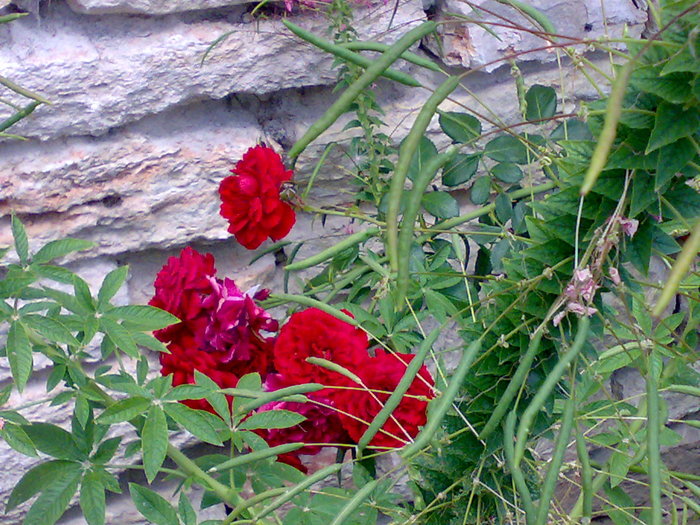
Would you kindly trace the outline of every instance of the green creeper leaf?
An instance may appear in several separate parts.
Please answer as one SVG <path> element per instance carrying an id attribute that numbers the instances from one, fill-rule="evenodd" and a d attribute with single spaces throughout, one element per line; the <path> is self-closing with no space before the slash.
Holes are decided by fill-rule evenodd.
<path id="1" fill-rule="evenodd" d="M 61 472 L 61 476 L 57 477 L 50 483 L 45 483 L 41 490 L 41 494 L 25 516 L 24 525 L 52 525 L 62 516 L 69 504 L 73 496 L 77 491 L 81 476 L 81 465 L 77 463 L 71 463 L 64 466 Z"/>
<path id="2" fill-rule="evenodd" d="M 90 291 L 88 284 L 83 279 L 74 274 L 73 279 L 74 292 L 75 298 L 82 307 L 90 312 L 94 312 L 95 308 L 95 303 Z"/>
<path id="3" fill-rule="evenodd" d="M 206 417 L 203 415 L 202 411 L 194 410 L 180 403 L 166 403 L 163 407 L 167 415 L 193 435 L 203 441 L 216 445 L 221 445 L 222 443 L 217 434 L 216 430 Z"/>
<path id="4" fill-rule="evenodd" d="M 437 148 L 431 140 L 426 137 L 422 137 L 419 143 L 419 145 L 412 158 L 407 175 L 408 178 L 413 181 L 421 172 L 429 161 L 438 154 Z"/>
<path id="5" fill-rule="evenodd" d="M 632 193 L 630 206 L 629 217 L 632 218 L 637 217 L 643 211 L 658 200 L 658 195 L 654 190 L 655 178 L 644 172 L 637 172 L 632 179 Z"/>
<path id="6" fill-rule="evenodd" d="M 682 72 L 700 73 L 700 60 L 689 50 L 690 38 L 689 42 L 668 60 L 661 71 L 661 77 L 671 73 Z"/>
<path id="7" fill-rule="evenodd" d="M 27 264 L 29 259 L 29 251 L 28 238 L 23 223 L 14 215 L 12 215 L 11 222 L 11 228 L 14 240 L 15 249 L 20 261 L 21 265 Z"/>
<path id="8" fill-rule="evenodd" d="M 46 486 L 51 484 L 57 479 L 63 476 L 65 472 L 69 472 L 76 468 L 80 468 L 79 464 L 70 461 L 52 460 L 35 466 L 25 473 L 21 479 L 15 486 L 10 495 L 5 508 L 6 513 L 10 511 L 39 493 Z"/>
<path id="9" fill-rule="evenodd" d="M 496 215 L 499 221 L 504 224 L 511 219 L 513 209 L 511 201 L 509 196 L 505 193 L 501 193 L 496 197 L 495 202 L 495 209 Z"/>
<path id="10" fill-rule="evenodd" d="M 632 458 L 622 451 L 614 450 L 609 460 L 610 472 L 610 484 L 613 488 L 620 484 L 626 477 L 632 462 Z"/>
<path id="11" fill-rule="evenodd" d="M 567 140 L 588 141 L 593 139 L 593 135 L 585 122 L 577 119 L 569 119 L 559 124 L 553 131 L 549 137 L 553 140 Z"/>
<path id="12" fill-rule="evenodd" d="M 149 483 L 152 483 L 158 472 L 165 458 L 168 444 L 168 435 L 167 424 L 164 412 L 159 406 L 152 406 L 149 411 L 142 432 L 142 441 L 143 461 L 145 473 Z"/>
<path id="13" fill-rule="evenodd" d="M 22 322 L 42 336 L 50 342 L 68 344 L 76 346 L 80 344 L 67 327 L 58 321 L 42 315 L 23 315 Z"/>
<path id="14" fill-rule="evenodd" d="M 143 330 L 157 330 L 181 322 L 178 318 L 167 312 L 158 308 L 146 305 L 129 305 L 114 308 L 106 312 L 105 316 L 113 319 L 117 319 L 126 321 L 130 324 Z"/>
<path id="15" fill-rule="evenodd" d="M 459 216 L 459 204 L 453 196 L 446 192 L 434 191 L 423 195 L 421 202 L 426 211 L 437 218 L 444 219 Z"/>
<path id="16" fill-rule="evenodd" d="M 151 401 L 143 397 L 130 397 L 119 401 L 106 409 L 96 420 L 97 423 L 110 425 L 130 420 L 146 412 L 151 405 Z"/>
<path id="17" fill-rule="evenodd" d="M 689 108 L 685 109 L 683 106 L 671 104 L 667 102 L 662 102 L 658 108 L 654 127 L 652 131 L 646 151 L 647 154 L 666 145 L 674 142 L 681 138 L 688 137 L 696 133 L 700 125 L 700 111 L 694 108 Z"/>
<path id="18" fill-rule="evenodd" d="M 47 423 L 33 423 L 28 425 L 22 425 L 22 429 L 24 430 L 38 450 L 55 458 L 60 459 L 81 461 L 85 459 L 85 455 L 80 451 L 72 435 L 65 430 L 55 425 Z"/>
<path id="19" fill-rule="evenodd" d="M 472 203 L 479 205 L 485 203 L 488 199 L 490 194 L 491 186 L 491 181 L 489 177 L 485 176 L 481 176 L 476 179 L 473 184 L 471 188 L 471 199 Z"/>
<path id="20" fill-rule="evenodd" d="M 177 525 L 179 522 L 175 509 L 161 496 L 155 492 L 147 488 L 134 483 L 129 483 L 129 487 L 131 495 L 136 507 L 140 513 L 155 525 Z"/>
<path id="21" fill-rule="evenodd" d="M 442 183 L 446 186 L 453 187 L 464 183 L 471 179 L 476 172 L 481 155 L 477 154 L 468 155 L 462 154 L 457 154 L 454 158 L 443 167 L 442 178 Z"/>
<path id="22" fill-rule="evenodd" d="M 32 258 L 34 263 L 46 263 L 58 258 L 77 251 L 87 250 L 95 246 L 95 243 L 83 240 L 70 238 L 52 241 L 43 246 Z"/>
<path id="23" fill-rule="evenodd" d="M 197 516 L 195 511 L 191 503 L 185 494 L 184 490 L 180 492 L 178 505 L 178 509 L 180 518 L 184 525 L 197 525 Z"/>
<path id="24" fill-rule="evenodd" d="M 10 327 L 7 338 L 7 347 L 6 351 L 15 384 L 20 392 L 22 392 L 31 374 L 33 367 L 32 347 L 24 327 L 19 321 L 13 321 Z"/>
<path id="25" fill-rule="evenodd" d="M 528 90 L 525 96 L 525 100 L 527 103 L 526 120 L 530 121 L 547 119 L 555 115 L 557 106 L 557 98 L 556 91 L 550 87 L 539 85 L 533 85 Z"/>
<path id="26" fill-rule="evenodd" d="M 239 427 L 240 430 L 272 429 L 287 428 L 294 426 L 307 419 L 299 413 L 286 410 L 270 410 L 268 411 L 254 413 L 243 422 Z"/>
<path id="27" fill-rule="evenodd" d="M 466 113 L 452 112 L 441 112 L 439 118 L 439 124 L 444 133 L 450 137 L 456 143 L 466 143 L 472 140 L 479 138 L 481 134 L 482 128 L 480 121 L 475 117 Z"/>
<path id="28" fill-rule="evenodd" d="M 83 476 L 80 492 L 80 506 L 84 516 L 89 525 L 105 525 L 105 489 L 101 481 L 101 477 L 93 472 L 88 472 Z"/>
<path id="29" fill-rule="evenodd" d="M 106 317 L 99 318 L 99 324 L 101 331 L 105 333 L 114 344 L 128 355 L 134 358 L 138 358 L 139 354 L 139 351 L 133 338 L 127 329 L 120 324 Z"/>
<path id="30" fill-rule="evenodd" d="M 484 151 L 485 155 L 498 162 L 510 162 L 518 164 L 527 164 L 529 161 L 526 146 L 517 138 L 511 135 L 502 135 L 493 139 L 485 146 Z"/>
<path id="31" fill-rule="evenodd" d="M 3 427 L 0 431 L 0 434 L 10 447 L 24 455 L 32 457 L 37 457 L 38 455 L 33 443 L 24 430 L 17 424 L 6 421 Z"/>
<path id="32" fill-rule="evenodd" d="M 659 153 L 656 176 L 655 189 L 657 191 L 670 180 L 692 160 L 696 154 L 695 148 L 692 142 L 689 138 L 683 138 L 661 148 Z"/>
<path id="33" fill-rule="evenodd" d="M 685 183 L 681 183 L 676 185 L 672 190 L 667 191 L 664 195 L 666 199 L 683 218 L 687 219 L 692 219 L 700 216 L 700 195 L 696 190 Z M 665 217 L 676 218 L 674 211 L 664 204 L 662 204 L 663 213 Z"/>
<path id="34" fill-rule="evenodd" d="M 523 173 L 519 166 L 516 164 L 508 162 L 504 162 L 496 165 L 491 170 L 492 174 L 501 181 L 510 184 L 517 183 L 522 179 Z"/>
<path id="35" fill-rule="evenodd" d="M 124 283 L 129 271 L 129 266 L 121 266 L 107 274 L 103 281 L 98 294 L 98 309 L 103 309 L 120 289 Z"/>
<path id="36" fill-rule="evenodd" d="M 656 95 L 670 103 L 683 104 L 691 95 L 691 83 L 694 75 L 687 73 L 671 73 L 662 77 L 658 67 L 648 67 L 637 69 L 630 79 L 630 85 L 642 91 Z"/>

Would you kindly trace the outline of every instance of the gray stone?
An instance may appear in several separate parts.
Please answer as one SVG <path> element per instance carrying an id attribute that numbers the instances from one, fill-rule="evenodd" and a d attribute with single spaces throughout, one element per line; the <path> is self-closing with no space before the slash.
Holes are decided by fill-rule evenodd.
<path id="1" fill-rule="evenodd" d="M 91 14 L 121 14 L 134 13 L 156 15 L 204 9 L 208 9 L 233 5 L 245 4 L 247 0 L 67 0 L 70 7 L 78 13 Z"/>
<path id="2" fill-rule="evenodd" d="M 211 98 L 219 99 L 233 93 L 265 94 L 285 88 L 335 83 L 336 73 L 331 69 L 332 55 L 322 52 L 291 34 L 277 18 L 245 22 L 243 8 L 213 16 L 204 14 L 179 17 L 142 18 L 125 16 L 91 17 L 77 15 L 62 4 L 51 5 L 52 14 L 39 24 L 29 17 L 0 28 L 0 74 L 44 95 L 54 105 L 41 107 L 30 117 L 13 128 L 13 132 L 24 136 L 47 139 L 70 135 L 101 135 L 112 129 L 174 105 Z M 360 38 L 391 42 L 425 18 L 419 0 L 400 3 L 392 28 L 387 30 L 394 6 L 390 4 L 357 10 L 357 24 Z M 326 17 L 308 14 L 294 18 L 297 23 L 319 35 L 324 35 L 328 24 Z M 216 47 L 200 66 L 204 53 L 214 40 L 228 31 L 231 35 Z M 10 112 L 1 106 L 0 120 Z"/>
<path id="3" fill-rule="evenodd" d="M 483 25 L 475 23 L 445 24 L 440 27 L 442 53 L 434 40 L 429 41 L 431 49 L 442 57 L 446 65 L 491 71 L 505 64 L 504 57 L 517 54 L 517 61 L 532 61 L 549 62 L 557 59 L 556 49 L 541 49 L 552 44 L 536 32 L 543 30 L 528 20 L 516 10 L 495 0 L 482 0 L 475 2 L 467 2 L 460 0 L 442 0 L 438 5 L 438 19 L 454 20 L 453 13 L 480 21 Z M 604 4 L 597 0 L 575 1 L 534 0 L 527 3 L 539 10 L 554 24 L 557 34 L 566 37 L 554 40 L 568 44 L 583 40 L 594 40 L 602 37 L 619 38 L 627 28 L 630 37 L 639 37 L 647 20 L 645 2 L 638 2 L 639 8 L 630 0 L 606 0 Z M 583 52 L 587 45 L 578 45 L 576 49 Z M 522 26 L 534 32 L 524 31 L 514 26 Z M 485 11 L 473 10 L 472 6 L 482 7 Z"/>

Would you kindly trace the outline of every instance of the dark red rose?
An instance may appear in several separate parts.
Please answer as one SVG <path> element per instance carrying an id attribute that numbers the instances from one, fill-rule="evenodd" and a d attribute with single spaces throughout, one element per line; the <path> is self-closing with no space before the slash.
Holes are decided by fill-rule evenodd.
<path id="1" fill-rule="evenodd" d="M 366 359 L 361 365 L 351 370 L 359 376 L 367 390 L 337 390 L 333 397 L 334 406 L 338 409 L 339 416 L 343 425 L 352 439 L 358 441 L 399 383 L 405 372 L 407 364 L 413 359 L 414 355 L 392 354 L 378 349 L 375 357 Z M 396 448 L 402 447 L 418 434 L 419 428 L 425 424 L 428 399 L 433 397 L 434 380 L 426 367 L 422 366 L 403 398 L 393 413 L 393 418 L 389 419 L 371 441 L 369 446 Z"/>
<path id="2" fill-rule="evenodd" d="M 182 331 L 195 333 L 203 329 L 206 321 L 203 316 L 203 298 L 211 292 L 212 280 L 216 272 L 214 264 L 214 257 L 210 254 L 200 254 L 192 248 L 188 247 L 183 249 L 179 257 L 170 257 L 165 265 L 157 275 L 154 283 L 155 291 L 154 297 L 149 301 L 149 305 L 165 310 L 179 318 L 182 322 L 155 332 L 155 337 L 165 343 L 175 340 Z"/>
<path id="3" fill-rule="evenodd" d="M 222 201 L 220 213 L 229 223 L 228 231 L 234 235 L 239 243 L 249 249 L 257 249 L 268 237 L 276 242 L 287 235 L 295 223 L 295 213 L 289 204 L 280 199 L 280 191 L 282 183 L 291 180 L 294 172 L 286 170 L 279 155 L 272 149 L 262 144 L 248 150 L 232 171 L 236 175 L 223 178 L 219 188 L 220 197 Z"/>
<path id="4" fill-rule="evenodd" d="M 274 350 L 274 359 L 275 367 L 289 384 L 301 384 L 309 382 L 315 382 L 330 386 L 356 385 L 351 380 L 340 374 L 306 361 L 307 357 L 316 357 L 325 359 L 352 371 L 368 359 L 368 340 L 365 332 L 319 309 L 310 308 L 293 314 L 282 328 L 276 342 Z M 320 395 L 330 395 L 326 388 Z"/>

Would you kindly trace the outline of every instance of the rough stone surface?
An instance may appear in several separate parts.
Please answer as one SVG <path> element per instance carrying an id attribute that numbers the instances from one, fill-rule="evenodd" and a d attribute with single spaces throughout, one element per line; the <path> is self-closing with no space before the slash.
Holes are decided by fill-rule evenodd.
<path id="1" fill-rule="evenodd" d="M 130 0 L 67 0 L 69 6 L 78 13 L 91 14 L 129 14 L 134 13 L 156 15 L 214 8 L 248 3 L 244 0 Z"/>
<path id="2" fill-rule="evenodd" d="M 47 139 L 70 135 L 101 135 L 112 129 L 174 105 L 211 98 L 219 99 L 233 93 L 263 94 L 285 88 L 334 83 L 336 74 L 331 68 L 332 55 L 322 53 L 293 35 L 276 19 L 246 22 L 245 9 L 236 6 L 216 14 L 209 13 L 151 18 L 120 16 L 96 17 L 74 14 L 65 4 L 58 2 L 50 6 L 51 16 L 42 19 L 41 25 L 32 17 L 27 17 L 7 26 L 0 27 L 0 74 L 42 94 L 54 103 L 37 110 L 33 116 L 13 128 L 13 132 L 29 137 Z M 382 4 L 363 10 L 357 18 L 357 27 L 361 38 L 391 42 L 425 17 L 418 0 L 400 1 L 392 30 L 386 31 L 394 6 Z M 305 15 L 294 19 L 310 31 L 323 35 L 327 24 L 321 15 Z M 212 50 L 208 58 L 200 65 L 204 52 L 217 37 L 230 32 L 230 36 Z"/>
<path id="3" fill-rule="evenodd" d="M 463 0 L 446 0 L 438 6 L 438 18 L 448 18 L 453 13 L 481 21 L 484 25 L 470 23 L 442 25 L 440 30 L 444 61 L 447 65 L 471 68 L 482 68 L 487 71 L 491 71 L 505 64 L 503 57 L 518 54 L 518 61 L 531 61 L 548 62 L 556 60 L 557 54 L 554 49 L 539 49 L 551 45 L 546 38 L 536 33 L 543 30 L 514 9 L 495 0 L 482 0 L 475 2 L 467 2 Z M 553 24 L 557 34 L 567 37 L 558 40 L 567 44 L 581 40 L 594 40 L 600 37 L 620 37 L 627 26 L 631 38 L 640 35 L 647 20 L 645 4 L 628 0 L 604 3 L 604 11 L 599 0 L 566 0 L 554 2 L 547 0 L 533 0 L 526 3 L 542 12 Z M 532 33 L 524 32 L 514 26 L 529 28 Z M 437 43 L 433 40 L 430 47 L 437 52 Z M 583 51 L 585 45 L 576 48 Z M 491 33 L 498 35 L 497 40 Z"/>

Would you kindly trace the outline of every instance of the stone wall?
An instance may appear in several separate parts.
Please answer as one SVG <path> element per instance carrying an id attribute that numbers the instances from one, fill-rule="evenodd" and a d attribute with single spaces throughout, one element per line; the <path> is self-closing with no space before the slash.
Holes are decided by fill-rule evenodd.
<path id="1" fill-rule="evenodd" d="M 271 254 L 249 266 L 252 254 L 233 243 L 219 214 L 216 188 L 245 150 L 260 140 L 287 149 L 334 99 L 332 59 L 290 34 L 281 23 L 285 7 L 274 4 L 255 20 L 249 13 L 256 4 L 233 0 L 0 0 L 0 14 L 27 10 L 31 16 L 0 27 L 0 74 L 44 95 L 53 105 L 43 106 L 11 131 L 26 137 L 25 141 L 0 140 L 0 246 L 10 244 L 9 217 L 12 211 L 25 221 L 33 247 L 67 235 L 95 241 L 95 247 L 68 261 L 95 287 L 109 270 L 121 264 L 130 264 L 130 279 L 116 300 L 144 304 L 152 293 L 152 279 L 166 258 L 188 245 L 215 253 L 220 273 L 233 276 L 243 284 L 278 282 L 280 273 Z M 478 0 L 483 16 L 495 21 L 499 40 L 477 25 L 445 25 L 440 31 L 447 67 L 474 70 L 450 104 L 497 108 L 497 116 L 480 107 L 490 121 L 514 122 L 518 117 L 510 68 L 495 62 L 508 53 L 521 53 L 521 67 L 529 82 L 555 86 L 567 95 L 561 102 L 566 111 L 575 109 L 577 101 L 597 95 L 595 87 L 560 54 L 539 49 L 545 42 L 535 33 L 521 34 L 497 17 L 514 17 L 513 11 L 492 0 Z M 536 0 L 530 3 L 546 12 L 562 34 L 582 38 L 621 34 L 625 25 L 632 36 L 642 33 L 648 16 L 633 0 L 605 0 L 605 17 L 599 0 Z M 399 0 L 356 8 L 356 26 L 361 37 L 390 43 L 429 16 L 443 19 L 449 12 L 470 13 L 468 4 L 457 0 Z M 376 85 L 391 136 L 398 142 L 429 93 L 428 89 L 406 88 L 380 80 Z M 350 201 L 339 155 L 332 156 L 310 196 L 312 203 L 340 203 Z M 290 238 L 311 240 L 304 249 L 310 252 L 346 226 L 342 221 L 329 221 L 324 227 L 311 217 L 300 216 Z M 0 482 L 0 504 L 33 461 L 11 451 L 2 443 L 0 453 L 5 466 Z M 340 122 L 300 159 L 296 177 L 302 182 L 308 175 L 312 161 L 326 143 L 346 137 Z M 317 11 L 297 8 L 289 16 L 298 24 L 323 36 L 327 22 Z M 13 395 L 10 405 L 18 406 L 42 398 L 45 369 L 39 370 L 23 395 Z M 138 516 L 122 498 L 114 498 L 107 523 L 140 523 Z M 63 424 L 70 418 L 68 412 L 39 404 L 33 416 Z M 441 82 L 438 74 L 402 63 L 401 67 L 431 88 Z M 428 39 L 413 51 L 424 54 L 437 53 L 437 42 Z M 230 35 L 201 62 L 207 47 L 224 32 Z M 0 518 L 0 523 L 18 523 L 24 508 Z M 0 378 L 6 384 L 10 372 L 2 359 Z M 590 56 L 604 68 L 609 67 L 607 56 Z M 63 523 L 83 523 L 76 512 Z M 13 100 L 11 95 L 0 90 L 0 98 Z"/>

